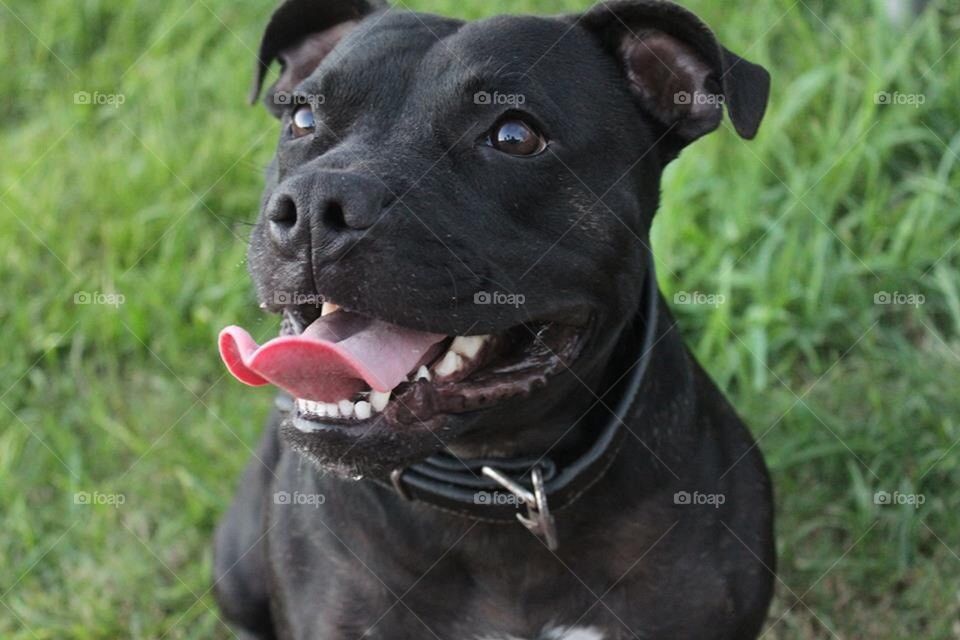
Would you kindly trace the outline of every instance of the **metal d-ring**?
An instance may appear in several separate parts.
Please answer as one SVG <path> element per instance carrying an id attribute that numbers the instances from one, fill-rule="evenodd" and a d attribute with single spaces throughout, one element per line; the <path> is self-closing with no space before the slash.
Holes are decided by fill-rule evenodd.
<path id="1" fill-rule="evenodd" d="M 549 550 L 554 551 L 558 548 L 558 539 L 556 529 L 555 519 L 550 513 L 541 470 L 538 465 L 532 470 L 531 475 L 534 490 L 532 493 L 499 471 L 489 466 L 483 466 L 481 472 L 495 481 L 523 502 L 527 508 L 526 516 L 520 513 L 516 514 L 518 521 L 522 524 L 531 532 L 544 540 Z"/>

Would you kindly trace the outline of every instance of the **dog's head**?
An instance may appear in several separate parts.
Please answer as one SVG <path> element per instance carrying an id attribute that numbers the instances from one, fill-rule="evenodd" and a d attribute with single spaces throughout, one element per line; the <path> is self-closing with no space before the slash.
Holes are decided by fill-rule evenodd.
<path id="1" fill-rule="evenodd" d="M 512 450 L 534 441 L 527 424 L 567 429 L 574 408 L 589 405 L 606 367 L 637 311 L 648 260 L 648 231 L 657 206 L 661 171 L 686 145 L 719 127 L 725 108 L 738 135 L 753 137 L 767 105 L 768 73 L 725 49 L 697 17 L 676 5 L 648 0 L 602 4 L 581 15 L 554 17 L 497 17 L 475 22 L 387 9 L 367 0 L 287 0 L 272 16 L 261 43 L 253 94 L 256 99 L 271 62 L 280 62 L 280 76 L 266 92 L 265 105 L 280 121 L 281 135 L 249 250 L 250 269 L 260 298 L 269 310 L 285 313 L 284 336 L 258 348 L 249 336 L 235 327 L 220 338 L 225 358 L 237 376 L 254 385 L 272 381 L 300 398 L 284 436 L 319 463 L 353 474 L 407 465 L 446 445 L 470 442 L 486 454 Z"/>

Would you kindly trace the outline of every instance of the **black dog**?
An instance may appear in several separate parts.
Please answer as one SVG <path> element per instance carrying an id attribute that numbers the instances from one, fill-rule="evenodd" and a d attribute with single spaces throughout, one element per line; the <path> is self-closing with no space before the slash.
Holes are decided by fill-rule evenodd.
<path id="1" fill-rule="evenodd" d="M 224 615 L 244 637 L 437 639 L 755 639 L 771 599 L 774 559 L 771 488 L 762 458 L 733 409 L 686 349 L 656 287 L 648 241 L 663 169 L 689 143 L 720 126 L 724 105 L 737 134 L 751 139 L 762 118 L 770 85 L 766 71 L 724 49 L 698 17 L 675 5 L 647 0 L 599 5 L 584 14 L 558 17 L 499 17 L 471 23 L 373 6 L 365 0 L 288 0 L 274 13 L 262 40 L 255 95 L 273 59 L 283 68 L 266 101 L 283 126 L 250 248 L 250 270 L 265 309 L 284 314 L 282 336 L 261 346 L 236 326 L 221 334 L 221 352 L 231 371 L 246 384 L 273 383 L 286 390 L 216 538 L 215 589 Z"/>

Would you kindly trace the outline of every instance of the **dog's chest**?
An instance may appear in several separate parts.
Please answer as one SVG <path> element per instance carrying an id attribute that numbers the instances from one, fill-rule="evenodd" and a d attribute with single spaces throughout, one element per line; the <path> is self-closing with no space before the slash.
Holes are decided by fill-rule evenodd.
<path id="1" fill-rule="evenodd" d="M 501 635 L 495 634 L 479 636 L 476 640 L 605 640 L 609 637 L 596 627 L 589 627 L 571 626 L 569 627 L 553 627 L 546 629 L 542 633 L 531 638 L 522 638 L 512 635 Z"/>
<path id="2" fill-rule="evenodd" d="M 499 599 L 497 605 L 487 599 L 480 605 L 471 598 L 463 598 L 464 585 L 449 584 L 440 590 L 429 584 L 403 588 L 378 582 L 374 583 L 341 575 L 324 589 L 305 587 L 285 594 L 285 604 L 293 624 L 292 637 L 303 638 L 325 637 L 329 640 L 345 640 L 359 638 L 367 640 L 410 640 L 434 637 L 446 640 L 614 640 L 619 635 L 589 622 L 576 623 L 579 613 L 588 609 L 584 604 L 570 608 L 570 619 L 564 621 L 566 606 L 560 606 L 550 613 L 539 611 L 529 616 Z M 546 624 L 530 622 L 531 618 L 552 621 Z M 328 567 L 331 576 L 337 573 L 333 567 Z M 317 608 L 317 602 L 324 602 L 324 607 Z M 324 630 L 320 636 L 315 635 L 318 629 Z"/>
<path id="3" fill-rule="evenodd" d="M 591 621 L 577 619 L 590 605 L 582 602 L 560 604 L 564 597 L 558 593 L 550 593 L 545 599 L 555 604 L 544 610 L 518 606 L 523 597 L 492 595 L 486 585 L 478 590 L 467 585 L 458 568 L 440 560 L 423 580 L 395 581 L 390 577 L 397 569 L 368 559 L 364 566 L 354 566 L 348 557 L 335 561 L 329 555 L 321 560 L 301 547 L 297 555 L 312 569 L 298 575 L 305 580 L 295 586 L 286 583 L 282 599 L 292 638 L 324 637 L 328 640 L 412 640 L 433 637 L 445 640 L 613 640 L 619 636 L 611 630 L 601 628 Z M 292 578 L 295 572 L 288 572 L 278 580 L 282 583 Z"/>

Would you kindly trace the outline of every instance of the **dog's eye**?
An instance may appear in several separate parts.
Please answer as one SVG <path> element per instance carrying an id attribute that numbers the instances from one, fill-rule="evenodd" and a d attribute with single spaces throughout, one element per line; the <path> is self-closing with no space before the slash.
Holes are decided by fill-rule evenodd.
<path id="1" fill-rule="evenodd" d="M 541 152 L 546 148 L 547 143 L 543 135 L 533 129 L 529 124 L 517 119 L 510 119 L 501 122 L 495 126 L 491 134 L 489 144 L 496 149 L 507 154 L 518 156 L 532 156 Z"/>
<path id="2" fill-rule="evenodd" d="M 300 137 L 309 133 L 315 129 L 315 120 L 313 112 L 309 105 L 302 105 L 296 109 L 292 118 L 291 129 L 293 133 L 294 137 Z"/>

